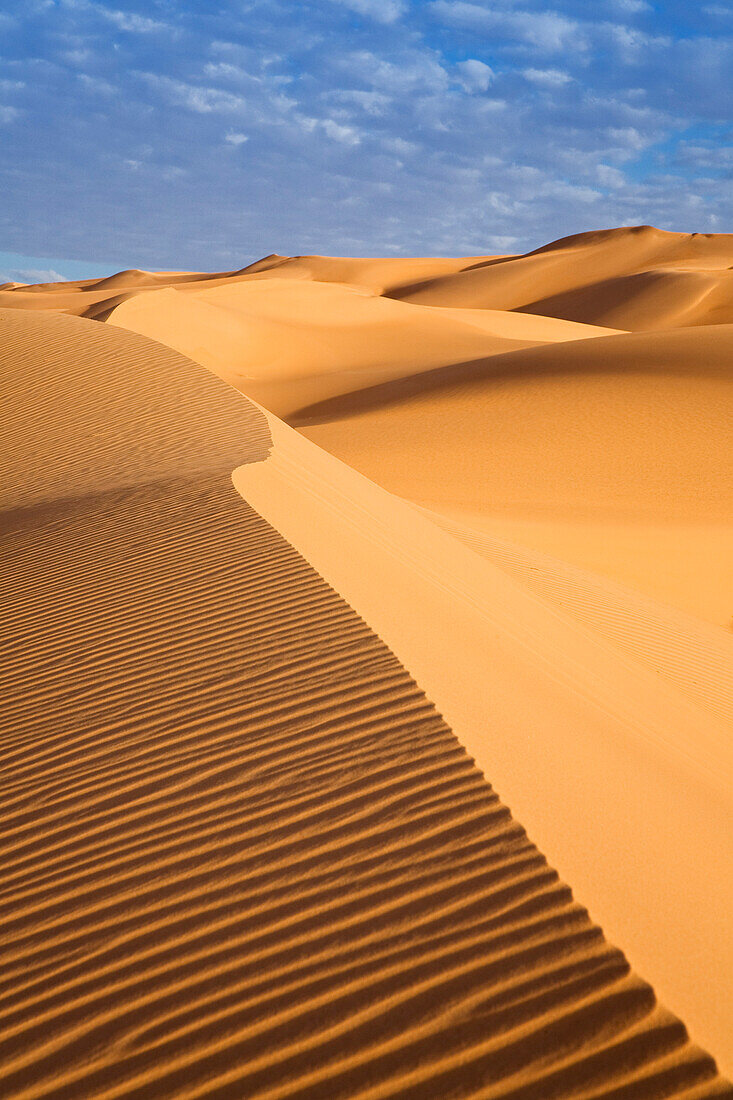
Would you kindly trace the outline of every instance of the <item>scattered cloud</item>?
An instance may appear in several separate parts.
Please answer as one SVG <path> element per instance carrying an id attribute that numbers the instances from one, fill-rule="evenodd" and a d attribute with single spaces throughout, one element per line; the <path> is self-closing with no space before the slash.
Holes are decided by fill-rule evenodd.
<path id="1" fill-rule="evenodd" d="M 645 0 L 615 0 L 615 8 L 621 12 L 635 14 L 652 10 L 652 5 Z"/>
<path id="2" fill-rule="evenodd" d="M 31 284 L 40 283 L 61 282 L 66 281 L 66 277 L 53 269 L 44 270 L 32 269 L 16 269 L 7 271 L 0 272 L 0 284 L 4 282 L 14 282 Z"/>
<path id="3" fill-rule="evenodd" d="M 408 6 L 406 0 L 331 0 L 331 2 L 339 5 L 360 15 L 368 17 L 381 23 L 388 24 L 394 23 L 404 15 Z"/>
<path id="4" fill-rule="evenodd" d="M 459 63 L 455 66 L 459 83 L 468 93 L 486 91 L 494 78 L 494 73 L 490 66 L 477 59 L 468 59 Z"/>
<path id="5" fill-rule="evenodd" d="M 572 78 L 569 74 L 561 70 L 555 69 L 544 69 L 528 68 L 521 71 L 526 80 L 532 83 L 549 88 L 559 88 L 571 82 Z"/>
<path id="6" fill-rule="evenodd" d="M 618 168 L 601 163 L 597 165 L 595 173 L 597 182 L 599 186 L 612 189 L 622 189 L 626 184 L 626 178 L 623 173 Z"/>
<path id="7" fill-rule="evenodd" d="M 361 139 L 355 127 L 340 124 L 332 119 L 320 120 L 320 125 L 327 136 L 333 140 L 343 144 L 352 146 L 360 144 Z"/>
<path id="8" fill-rule="evenodd" d="M 328 93 L 329 97 L 343 104 L 351 105 L 370 115 L 376 116 L 383 115 L 391 103 L 391 97 L 381 92 L 356 89 L 336 89 Z"/>
<path id="9" fill-rule="evenodd" d="M 157 89 L 173 103 L 198 113 L 224 112 L 226 113 L 242 111 L 246 106 L 246 100 L 240 96 L 218 88 L 197 85 L 148 72 L 139 74 L 147 83 Z"/>
<path id="10" fill-rule="evenodd" d="M 112 10 L 97 6 L 96 11 L 121 30 L 132 33 L 140 33 L 144 34 L 168 29 L 166 24 L 148 17 L 116 10 Z"/>
<path id="11" fill-rule="evenodd" d="M 115 91 L 115 87 L 110 83 L 102 78 L 84 73 L 79 73 L 78 79 L 82 86 L 91 93 L 105 95 L 112 95 Z"/>
<path id="12" fill-rule="evenodd" d="M 0 89 L 2 136 L 0 239 L 18 255 L 47 257 L 10 266 L 53 268 L 52 256 L 120 257 L 120 266 L 234 267 L 271 251 L 397 254 L 516 251 L 582 228 L 650 221 L 664 228 L 733 229 L 733 175 L 730 116 L 724 94 L 733 65 L 733 28 L 722 0 L 686 10 L 684 32 L 679 27 L 680 0 L 670 5 L 634 0 L 457 0 L 237 0 L 236 5 L 189 0 L 24 0 L 3 23 L 3 65 Z"/>
<path id="13" fill-rule="evenodd" d="M 414 142 L 408 141 L 402 138 L 397 137 L 393 138 L 385 138 L 382 142 L 383 147 L 387 152 L 392 153 L 400 157 L 405 157 L 410 156 L 419 151 L 419 145 Z"/>
<path id="14" fill-rule="evenodd" d="M 585 43 L 580 23 L 558 12 L 545 10 L 535 11 L 507 8 L 497 4 L 482 5 L 461 0 L 433 0 L 428 6 L 433 15 L 443 23 L 468 29 L 480 34 L 501 34 L 516 41 L 554 53 L 567 48 L 576 48 Z"/>
<path id="15" fill-rule="evenodd" d="M 378 56 L 370 51 L 353 52 L 343 59 L 343 69 L 347 71 L 352 80 L 357 80 L 384 94 L 399 95 L 412 92 L 421 91 L 432 95 L 448 87 L 449 77 L 438 56 L 431 50 L 405 52 L 399 63 Z"/>
<path id="16" fill-rule="evenodd" d="M 716 174 L 723 173 L 730 174 L 733 169 L 733 145 L 722 146 L 718 143 L 681 141 L 678 146 L 675 155 L 675 163 L 687 168 L 693 168 L 697 171 L 703 170 Z"/>

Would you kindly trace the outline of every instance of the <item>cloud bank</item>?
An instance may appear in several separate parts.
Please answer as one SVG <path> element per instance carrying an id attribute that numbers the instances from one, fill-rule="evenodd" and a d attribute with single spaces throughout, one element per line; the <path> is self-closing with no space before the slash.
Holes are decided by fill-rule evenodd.
<path id="1" fill-rule="evenodd" d="M 0 134 L 3 142 L 0 247 L 21 253 L 164 267 L 235 267 L 270 251 L 366 254 L 464 254 L 529 248 L 583 228 L 651 222 L 663 228 L 709 231 L 733 230 L 733 125 L 723 92 L 733 70 L 733 22 L 723 4 L 694 9 L 678 0 L 656 5 L 642 0 L 558 0 L 553 4 L 524 0 L 244 0 L 221 6 L 197 0 L 132 0 L 123 7 L 94 0 L 27 0 L 3 21 L 4 56 L 0 66 Z"/>

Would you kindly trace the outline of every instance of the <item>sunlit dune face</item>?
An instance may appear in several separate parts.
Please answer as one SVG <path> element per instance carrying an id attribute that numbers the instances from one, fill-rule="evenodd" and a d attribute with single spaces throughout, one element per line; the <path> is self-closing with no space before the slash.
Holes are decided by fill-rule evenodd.
<path id="1" fill-rule="evenodd" d="M 246 268 L 212 273 L 128 270 L 70 283 L 0 286 L 3 446 L 0 456 L 0 604 L 4 732 L 0 738 L 3 992 L 0 996 L 0 1093 L 19 1100 L 152 1097 L 329 1100 L 656 1097 L 697 1100 L 731 1095 L 716 1066 L 733 1072 L 733 929 L 731 615 L 731 366 L 733 362 L 733 238 L 635 227 L 575 235 L 524 255 L 392 259 L 271 255 Z"/>

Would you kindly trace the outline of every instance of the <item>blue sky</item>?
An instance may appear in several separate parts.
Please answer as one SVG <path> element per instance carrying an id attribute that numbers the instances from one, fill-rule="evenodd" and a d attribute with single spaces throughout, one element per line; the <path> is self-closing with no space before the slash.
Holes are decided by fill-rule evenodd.
<path id="1" fill-rule="evenodd" d="M 733 231 L 733 1 L 645 0 L 305 0 L 24 0 L 21 4 L 0 0 L 0 167 L 3 199 L 0 221 L 0 278 L 36 273 L 77 277 L 126 266 L 205 269 L 237 267 L 270 252 L 368 255 L 465 254 L 524 250 L 579 230 L 640 223 L 688 231 Z"/>

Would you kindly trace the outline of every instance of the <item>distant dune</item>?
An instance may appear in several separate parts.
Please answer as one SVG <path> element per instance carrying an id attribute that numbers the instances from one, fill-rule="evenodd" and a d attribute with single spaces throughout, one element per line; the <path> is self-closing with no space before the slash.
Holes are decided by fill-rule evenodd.
<path id="1" fill-rule="evenodd" d="M 733 235 L 667 233 L 647 226 L 572 236 L 526 255 L 486 262 L 398 290 L 397 296 L 420 304 L 516 310 L 634 331 L 715 323 L 733 323 Z"/>
<path id="2" fill-rule="evenodd" d="M 717 1069 L 733 1073 L 733 670 L 731 409 L 733 235 L 675 234 L 637 227 L 576 235 L 526 255 L 403 260 L 273 256 L 228 273 L 121 271 L 104 279 L 0 288 L 4 444 L 0 450 L 2 681 L 0 1095 L 7 1098 L 202 1097 L 319 1100 L 437 1100 L 444 1098 L 687 1100 L 733 1096 Z"/>

